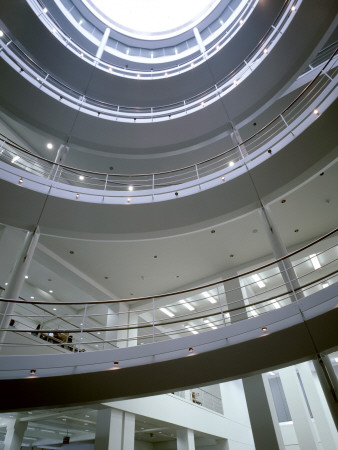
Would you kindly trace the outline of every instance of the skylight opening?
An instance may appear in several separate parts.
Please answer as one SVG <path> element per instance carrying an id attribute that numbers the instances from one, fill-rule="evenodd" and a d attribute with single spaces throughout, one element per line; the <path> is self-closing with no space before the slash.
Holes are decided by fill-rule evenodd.
<path id="1" fill-rule="evenodd" d="M 150 40 L 170 38 L 191 29 L 211 13 L 220 2 L 220 0 L 184 0 L 184 3 L 180 0 L 113 0 L 109 1 L 105 0 L 81 0 L 85 5 L 100 20 L 110 27 L 122 33 L 133 37 Z"/>

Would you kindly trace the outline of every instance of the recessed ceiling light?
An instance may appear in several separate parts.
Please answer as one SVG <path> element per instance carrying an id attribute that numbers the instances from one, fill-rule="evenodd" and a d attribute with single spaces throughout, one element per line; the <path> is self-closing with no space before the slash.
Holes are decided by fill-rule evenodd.
<path id="1" fill-rule="evenodd" d="M 327 288 L 329 285 L 329 283 L 325 282 L 327 283 L 323 283 L 322 287 L 325 288 Z"/>
<path id="2" fill-rule="evenodd" d="M 174 313 L 173 313 L 166 308 L 165 307 L 161 307 L 163 308 L 160 308 L 160 312 L 161 311 L 171 318 L 175 316 Z"/>
<path id="3" fill-rule="evenodd" d="M 168 75 L 167 71 L 166 73 L 165 71 L 165 77 L 169 76 Z"/>
<path id="4" fill-rule="evenodd" d="M 229 166 L 229 167 L 233 167 L 235 163 L 232 161 L 230 161 Z"/>
<path id="5" fill-rule="evenodd" d="M 139 77 L 141 76 L 138 72 L 137 77 L 137 78 L 141 78 Z"/>
<path id="6" fill-rule="evenodd" d="M 113 72 L 113 68 L 111 67 L 110 66 L 108 70 L 110 71 L 108 72 Z"/>
<path id="7" fill-rule="evenodd" d="M 5 284 L 7 287 L 8 283 L 8 282 L 6 282 Z"/>
<path id="8" fill-rule="evenodd" d="M 262 331 L 264 332 L 267 331 L 267 327 L 262 327 Z"/>
<path id="9" fill-rule="evenodd" d="M 188 310 L 192 311 L 196 309 L 191 305 L 192 304 L 186 302 L 183 298 L 182 300 L 178 300 L 180 301 L 178 302 L 185 306 Z"/>
<path id="10" fill-rule="evenodd" d="M 25 279 L 28 279 L 28 275 L 25 275 Z"/>
<path id="11" fill-rule="evenodd" d="M 21 158 L 17 155 L 15 155 L 12 159 L 12 161 L 10 162 L 14 163 L 20 159 Z"/>
<path id="12" fill-rule="evenodd" d="M 57 309 L 58 308 L 53 308 L 53 311 L 56 311 Z"/>
<path id="13" fill-rule="evenodd" d="M 295 11 L 296 9 L 295 5 L 294 4 L 291 8 L 291 11 Z"/>
<path id="14" fill-rule="evenodd" d="M 23 180 L 21 177 L 18 182 L 20 184 L 24 183 L 23 182 Z"/>
<path id="15" fill-rule="evenodd" d="M 47 149 L 53 149 L 53 144 L 50 142 L 49 141 L 46 145 Z"/>
<path id="16" fill-rule="evenodd" d="M 260 288 L 264 288 L 265 286 L 265 284 L 257 274 L 253 274 L 255 275 L 252 275 L 252 277 L 257 284 Z"/>
<path id="17" fill-rule="evenodd" d="M 216 299 L 207 292 L 205 291 L 206 292 L 202 292 L 202 296 L 206 299 L 211 303 L 213 304 L 217 303 Z"/>
<path id="18" fill-rule="evenodd" d="M 49 293 L 53 293 L 53 290 L 49 290 Z"/>
<path id="19" fill-rule="evenodd" d="M 321 266 L 321 265 L 318 258 L 316 254 L 313 254 L 309 256 L 315 270 L 316 270 L 322 267 Z"/>
<path id="20" fill-rule="evenodd" d="M 82 175 L 80 175 L 79 178 L 79 180 L 83 181 L 85 177 Z"/>
<path id="21" fill-rule="evenodd" d="M 264 48 L 263 52 L 264 54 L 268 53 L 268 49 L 266 48 Z"/>
<path id="22" fill-rule="evenodd" d="M 30 296 L 30 299 L 34 299 L 35 297 L 34 296 Z"/>
<path id="23" fill-rule="evenodd" d="M 129 185 L 128 188 L 129 191 L 133 191 L 134 189 L 135 188 L 131 185 Z"/>
<path id="24" fill-rule="evenodd" d="M 129 197 L 127 200 L 127 203 L 130 203 L 131 201 L 131 199 Z"/>
<path id="25" fill-rule="evenodd" d="M 316 115 L 319 115 L 319 113 L 318 109 L 314 109 L 313 113 Z"/>
<path id="26" fill-rule="evenodd" d="M 48 11 L 47 7 L 46 9 L 45 7 L 43 10 L 44 13 L 47 13 Z"/>
<path id="27" fill-rule="evenodd" d="M 30 374 L 33 375 L 37 374 L 36 373 L 36 371 L 37 370 L 34 369 L 30 370 Z"/>
<path id="28" fill-rule="evenodd" d="M 1 29 L 0 31 L 0 37 L 3 37 L 4 35 L 3 31 Z"/>
<path id="29" fill-rule="evenodd" d="M 81 195 L 77 193 L 76 195 L 76 199 L 78 199 L 80 196 Z"/>
<path id="30" fill-rule="evenodd" d="M 243 19 L 240 19 L 239 23 L 242 24 L 244 23 Z"/>

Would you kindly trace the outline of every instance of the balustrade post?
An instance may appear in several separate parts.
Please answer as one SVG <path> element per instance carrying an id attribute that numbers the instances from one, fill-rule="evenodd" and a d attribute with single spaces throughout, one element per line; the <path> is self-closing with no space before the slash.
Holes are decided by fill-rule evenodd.
<path id="1" fill-rule="evenodd" d="M 77 347 L 79 352 L 79 346 L 82 339 L 83 341 L 83 330 L 86 318 L 87 310 L 87 305 L 88 307 L 87 303 L 85 306 L 84 313 L 82 319 L 82 321 L 80 325 L 80 336 L 79 341 Z"/>
<path id="2" fill-rule="evenodd" d="M 155 341 L 155 301 L 153 297 L 152 300 L 152 308 L 153 324 L 152 330 L 153 332 L 153 344 Z"/>
<path id="3" fill-rule="evenodd" d="M 216 286 L 218 299 L 219 300 L 219 304 L 221 313 L 222 320 L 225 327 L 226 325 L 226 324 L 223 310 L 220 296 L 219 289 L 219 285 L 217 284 Z"/>

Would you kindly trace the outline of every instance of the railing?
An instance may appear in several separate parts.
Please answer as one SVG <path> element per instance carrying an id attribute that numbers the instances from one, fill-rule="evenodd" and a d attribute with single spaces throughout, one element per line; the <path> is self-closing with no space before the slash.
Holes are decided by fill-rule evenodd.
<path id="1" fill-rule="evenodd" d="M 43 69 L 28 55 L 6 34 L 2 37 L 0 52 L 3 59 L 29 81 L 44 92 L 65 104 L 82 112 L 109 120 L 128 122 L 149 122 L 170 120 L 199 110 L 217 101 L 230 91 L 234 89 L 251 74 L 256 67 L 266 58 L 286 30 L 293 17 L 294 13 L 287 1 L 284 7 L 275 22 L 253 50 L 236 68 L 208 89 L 194 96 L 169 105 L 155 105 L 147 107 L 137 106 L 128 106 L 114 104 L 90 97 L 57 79 Z M 144 73 L 139 72 L 135 75 L 138 80 L 144 79 Z M 190 63 L 189 68 L 195 67 L 195 63 Z M 168 72 L 164 71 L 164 76 L 168 76 Z"/>
<path id="2" fill-rule="evenodd" d="M 193 165 L 170 171 L 145 174 L 111 174 L 82 170 L 55 163 L 31 153 L 0 133 L 0 153 L 1 169 L 9 176 L 11 181 L 36 190 L 50 188 L 51 195 L 59 196 L 81 201 L 129 204 L 169 200 L 181 196 L 190 195 L 219 185 L 243 173 L 247 166 L 252 167 L 276 153 L 314 121 L 337 97 L 337 85 L 338 57 L 336 49 L 332 56 L 322 68 L 317 70 L 317 75 L 304 89 L 291 104 L 259 131 L 241 142 L 218 155 Z"/>
<path id="3" fill-rule="evenodd" d="M 221 398 L 213 394 L 202 388 L 195 388 L 192 390 L 186 391 L 182 391 L 174 392 L 174 395 L 189 401 L 197 405 L 202 406 L 207 409 L 214 411 L 220 414 L 223 414 L 223 406 Z"/>
<path id="4" fill-rule="evenodd" d="M 338 280 L 337 262 L 338 258 L 337 229 L 311 243 L 281 258 L 227 279 L 180 291 L 148 297 L 79 303 L 75 302 L 55 302 L 0 299 L 0 341 L 1 353 L 44 353 L 93 351 L 136 346 L 198 334 L 228 326 L 235 322 L 255 318 L 293 303 L 297 306 L 298 300 L 326 288 Z M 268 330 L 262 327 L 263 334 Z M 11 307 L 14 303 L 14 313 Z"/>
<path id="5" fill-rule="evenodd" d="M 109 39 L 105 49 L 105 54 L 110 53 L 111 61 L 99 59 L 65 33 L 62 27 L 51 14 L 45 4 L 39 0 L 28 0 L 30 6 L 44 24 L 62 44 L 80 58 L 100 69 L 122 77 L 138 79 L 152 79 L 163 78 L 180 74 L 191 69 L 207 60 L 228 43 L 243 25 L 254 9 L 258 1 L 254 0 L 243 2 L 238 6 L 238 1 L 231 1 L 217 20 L 202 32 L 204 43 L 207 48 L 205 52 L 201 54 L 195 38 L 191 39 L 173 47 L 167 47 L 151 49 L 128 47 L 116 41 Z M 118 65 L 114 62 L 115 57 L 138 63 L 143 67 L 141 71 L 125 66 Z M 99 46 L 100 40 L 86 30 L 85 35 L 94 45 Z M 75 22 L 77 28 L 86 29 L 86 19 L 77 17 Z M 59 6 L 62 12 L 72 21 L 73 9 L 69 12 L 61 6 L 62 2 Z M 177 59 L 184 59 L 184 63 L 176 64 Z M 145 63 L 152 66 L 150 70 L 144 67 Z M 286 0 L 284 7 L 290 3 Z M 158 63 L 162 68 L 156 68 Z M 95 26 L 91 25 L 92 31 Z"/>

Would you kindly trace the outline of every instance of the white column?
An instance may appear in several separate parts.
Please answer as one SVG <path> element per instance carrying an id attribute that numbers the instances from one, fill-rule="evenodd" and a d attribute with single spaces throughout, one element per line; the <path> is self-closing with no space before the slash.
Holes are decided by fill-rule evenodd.
<path id="1" fill-rule="evenodd" d="M 135 434 L 135 416 L 132 414 L 111 408 L 109 409 L 99 410 L 98 413 L 96 425 L 95 450 L 134 450 Z"/>
<path id="2" fill-rule="evenodd" d="M 99 46 L 97 52 L 96 51 L 96 56 L 99 60 L 100 59 L 102 55 L 111 31 L 110 28 L 106 28 Z"/>
<path id="3" fill-rule="evenodd" d="M 195 37 L 196 40 L 199 47 L 201 53 L 203 54 L 206 50 L 202 39 L 198 29 L 195 27 L 193 30 Z"/>
<path id="4" fill-rule="evenodd" d="M 226 301 L 227 305 L 230 310 L 232 309 L 239 308 L 237 311 L 229 311 L 231 324 L 241 320 L 247 319 L 248 317 L 245 306 L 245 299 L 243 298 L 242 289 L 240 283 L 239 278 L 235 278 L 224 283 L 224 288 Z M 231 273 L 227 273 L 225 277 L 238 276 L 237 272 L 233 272 Z"/>
<path id="5" fill-rule="evenodd" d="M 309 362 L 305 362 L 297 365 L 308 400 L 314 419 L 315 424 L 321 441 L 323 450 L 338 450 L 338 444 L 337 433 L 332 419 L 330 416 L 328 408 L 325 402 L 325 398 L 318 381 L 314 377 Z"/>
<path id="6" fill-rule="evenodd" d="M 193 430 L 187 429 L 183 429 L 181 430 L 177 430 L 177 450 L 195 450 L 195 447 L 194 434 Z"/>
<path id="7" fill-rule="evenodd" d="M 17 300 L 19 298 L 26 275 L 36 247 L 40 234 L 37 228 L 33 233 L 29 232 L 27 233 L 23 247 L 19 257 L 17 260 L 10 277 L 7 288 L 3 294 L 5 298 Z M 15 303 L 7 302 L 2 302 L 1 309 L 0 328 L 8 328 L 10 319 L 15 307 Z M 0 343 L 4 341 L 7 332 L 2 332 L 0 336 Z"/>
<path id="8" fill-rule="evenodd" d="M 255 445 L 258 450 L 281 450 L 285 448 L 284 445 L 270 389 L 268 385 L 268 380 L 259 374 L 253 376 L 247 377 L 243 379 L 243 383 L 245 394 Z"/>
<path id="9" fill-rule="evenodd" d="M 294 366 L 284 368 L 279 370 L 279 374 L 289 409 L 293 423 L 299 446 L 301 450 L 318 450 L 319 446 L 315 434 L 314 426 L 313 426 L 303 392 Z"/>
<path id="10" fill-rule="evenodd" d="M 21 422 L 18 420 L 14 420 L 9 422 L 7 426 L 6 436 L 4 442 L 4 450 L 20 450 L 23 440 L 25 432 L 27 428 L 28 422 Z"/>

